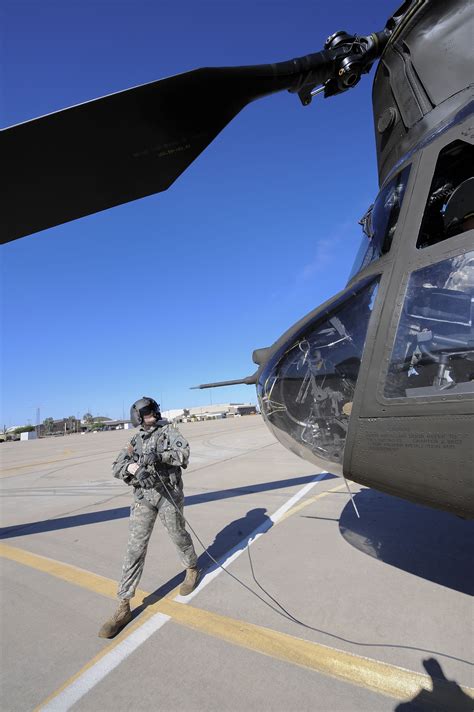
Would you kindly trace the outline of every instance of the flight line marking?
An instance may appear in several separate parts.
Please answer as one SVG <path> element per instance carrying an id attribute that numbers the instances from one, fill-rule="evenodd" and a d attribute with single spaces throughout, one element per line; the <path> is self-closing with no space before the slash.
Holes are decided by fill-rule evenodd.
<path id="1" fill-rule="evenodd" d="M 293 515 L 305 508 L 316 501 L 325 497 L 332 493 L 345 489 L 347 487 L 344 485 L 340 485 L 317 495 L 312 496 L 306 499 L 293 507 L 289 510 L 279 519 L 278 524 L 280 524 L 288 518 Z"/>
<path id="2" fill-rule="evenodd" d="M 243 648 L 342 680 L 396 699 L 411 699 L 423 689 L 430 690 L 431 681 L 428 676 L 399 667 L 302 639 L 263 627 L 187 605 L 172 599 L 176 589 L 163 598 L 150 604 L 140 616 L 110 644 L 100 652 L 40 705 L 36 710 L 61 711 L 67 710 L 152 635 L 170 620 L 176 623 Z M 110 598 L 115 598 L 116 582 L 76 567 L 1 544 L 0 554 L 6 558 L 32 567 Z M 150 594 L 139 589 L 137 596 L 139 606 Z M 474 688 L 461 687 L 466 694 L 474 699 Z"/>
<path id="3" fill-rule="evenodd" d="M 186 604 L 223 569 L 217 568 L 204 578 L 197 590 L 185 598 L 179 596 L 171 600 L 178 590 L 171 591 L 164 599 L 151 602 L 138 619 L 130 624 L 120 635 L 44 701 L 36 710 L 67 710 L 169 620 L 174 622 L 247 649 L 333 677 L 397 699 L 408 699 L 419 693 L 421 688 L 430 689 L 431 681 L 428 676 L 299 638 L 200 609 Z M 116 582 L 88 571 L 0 543 L 0 556 L 36 569 L 110 598 L 115 598 Z M 271 517 L 275 525 L 302 508 L 306 501 L 295 506 L 296 502 L 327 473 L 322 473 L 318 478 L 304 487 Z M 226 566 L 246 549 L 241 542 L 240 549 L 230 551 L 221 565 Z M 139 605 L 153 596 L 140 589 L 136 595 Z M 344 487 L 344 485 L 310 498 L 308 504 Z M 249 545 L 261 535 L 259 527 L 248 540 Z M 474 698 L 474 688 L 462 687 L 464 692 Z"/>
<path id="4" fill-rule="evenodd" d="M 46 710 L 59 709 L 63 712 L 69 708 L 131 653 L 167 621 L 161 618 L 153 625 L 147 626 L 147 630 L 136 636 L 132 645 L 121 646 L 120 651 L 115 650 L 121 643 L 143 625 L 148 616 L 143 615 L 135 627 L 129 625 L 123 635 L 118 637 L 118 640 L 105 648 L 88 664 L 43 702 L 37 709 Z M 0 544 L 0 555 L 34 567 L 36 562 L 40 570 L 89 589 L 92 581 L 99 583 L 99 590 L 110 596 L 112 591 L 111 586 L 117 585 L 110 580 L 70 565 L 19 550 L 4 544 Z M 206 574 L 196 590 L 184 598 L 177 595 L 176 600 L 186 604 L 217 576 L 223 568 L 229 565 L 249 546 L 272 526 L 319 482 L 325 479 L 328 473 L 322 472 L 302 488 L 273 514 L 251 533 L 249 537 L 239 543 L 212 569 Z M 107 663 L 102 662 L 102 658 L 107 658 Z M 140 598 L 145 594 L 140 590 Z M 59 701 L 60 707 L 55 706 Z"/>

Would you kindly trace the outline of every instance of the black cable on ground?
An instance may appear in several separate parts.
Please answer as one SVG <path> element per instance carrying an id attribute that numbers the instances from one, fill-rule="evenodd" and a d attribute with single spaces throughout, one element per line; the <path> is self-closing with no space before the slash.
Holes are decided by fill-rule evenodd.
<path id="1" fill-rule="evenodd" d="M 158 474 L 160 481 L 169 497 L 171 502 L 186 524 L 192 532 L 211 561 L 244 588 L 257 598 L 274 612 L 286 619 L 302 627 L 352 645 L 356 645 L 362 647 L 378 647 L 417 651 L 433 655 L 444 657 L 471 665 L 469 661 L 437 651 L 411 646 L 370 643 L 365 643 L 348 639 L 312 626 L 301 621 L 288 611 L 270 594 L 261 585 L 256 578 L 250 553 L 250 546 L 246 546 L 253 578 L 258 587 L 276 604 L 277 608 L 271 604 L 253 589 L 240 579 L 229 571 L 218 561 L 214 558 L 184 515 L 175 501 L 163 478 Z"/>

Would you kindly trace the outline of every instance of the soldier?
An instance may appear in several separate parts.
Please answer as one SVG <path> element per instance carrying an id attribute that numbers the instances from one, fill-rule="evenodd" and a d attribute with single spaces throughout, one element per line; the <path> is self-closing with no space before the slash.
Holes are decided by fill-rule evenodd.
<path id="1" fill-rule="evenodd" d="M 140 425 L 140 430 L 119 454 L 113 465 L 113 475 L 134 487 L 134 502 L 130 513 L 128 546 L 122 569 L 122 575 L 117 594 L 120 601 L 118 609 L 99 631 L 99 637 L 112 638 L 131 620 L 130 600 L 134 595 L 143 570 L 147 547 L 158 514 L 177 549 L 182 563 L 186 570 L 185 579 L 179 591 L 180 595 L 188 595 L 196 588 L 199 577 L 196 554 L 190 534 L 186 530 L 182 513 L 184 500 L 181 468 L 187 468 L 190 450 L 188 442 L 174 426 L 162 420 L 158 404 L 152 398 L 144 397 L 133 403 L 130 411 L 132 423 L 136 426 Z"/>

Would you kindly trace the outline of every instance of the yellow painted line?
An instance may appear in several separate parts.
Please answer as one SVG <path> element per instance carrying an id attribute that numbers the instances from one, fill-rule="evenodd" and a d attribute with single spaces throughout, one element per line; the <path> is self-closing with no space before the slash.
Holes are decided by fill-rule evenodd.
<path id="1" fill-rule="evenodd" d="M 115 598 L 116 592 L 117 584 L 106 578 L 76 567 L 40 555 L 34 554 L 0 542 L 0 556 L 45 573 L 67 582 L 93 591 L 107 597 Z"/>
<path id="2" fill-rule="evenodd" d="M 112 599 L 116 599 L 117 582 L 75 566 L 0 543 L 0 556 L 4 558 L 24 565 L 55 577 L 59 579 Z M 114 638 L 113 642 L 105 647 L 78 672 L 67 680 L 60 688 L 56 690 L 35 710 L 39 710 L 56 697 L 82 675 L 139 628 L 156 613 L 162 611 L 159 607 L 160 600 L 147 607 L 137 620 L 127 626 L 125 630 Z M 152 599 L 152 595 L 138 588 L 136 598 L 138 605 L 142 604 L 145 598 Z M 166 595 L 173 598 L 178 593 L 178 586 Z"/>
<path id="3" fill-rule="evenodd" d="M 0 556 L 45 573 L 72 584 L 94 592 L 109 598 L 115 599 L 117 594 L 117 582 L 107 578 L 75 566 L 58 561 L 44 556 L 31 553 L 21 549 L 0 543 Z M 141 604 L 150 594 L 137 588 L 136 596 Z M 177 593 L 177 588 L 166 595 L 173 596 Z"/>
<path id="4" fill-rule="evenodd" d="M 56 697 L 157 613 L 162 613 L 170 617 L 176 623 L 237 646 L 318 672 L 399 700 L 411 699 L 423 689 L 431 690 L 431 677 L 399 667 L 336 649 L 289 635 L 170 600 L 177 593 L 176 589 L 165 598 L 151 603 L 140 616 L 98 654 L 40 705 L 39 710 Z M 1 544 L 0 555 L 11 560 L 18 562 L 105 596 L 115 598 L 116 582 L 76 567 Z M 151 595 L 141 590 L 137 592 L 138 604 Z M 474 688 L 462 687 L 463 691 L 474 700 Z"/>
<path id="5" fill-rule="evenodd" d="M 226 641 L 231 644 L 318 672 L 399 700 L 411 699 L 423 689 L 432 690 L 431 677 L 407 669 L 332 648 L 286 634 L 200 609 L 167 600 L 162 602 L 160 610 L 170 616 L 175 622 L 203 633 Z M 463 691 L 474 700 L 474 688 L 462 687 Z"/>
<path id="6" fill-rule="evenodd" d="M 331 493 L 345 489 L 345 485 L 343 484 L 321 493 L 317 495 L 312 496 L 305 499 L 286 512 L 280 519 L 277 524 L 279 524 L 285 520 L 289 517 L 295 514 L 308 506 L 314 502 L 329 495 Z"/>

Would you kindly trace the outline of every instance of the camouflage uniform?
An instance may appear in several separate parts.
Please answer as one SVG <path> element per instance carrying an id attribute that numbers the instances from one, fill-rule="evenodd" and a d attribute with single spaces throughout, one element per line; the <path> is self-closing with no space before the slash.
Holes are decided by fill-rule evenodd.
<path id="1" fill-rule="evenodd" d="M 184 500 L 181 467 L 186 467 L 189 457 L 189 443 L 172 424 L 159 424 L 149 429 L 140 428 L 139 432 L 132 438 L 129 445 L 122 450 L 113 464 L 113 475 L 133 486 L 135 501 L 131 508 L 128 545 L 122 568 L 122 574 L 117 596 L 124 601 L 132 598 L 142 574 L 148 543 L 158 514 L 175 545 L 184 568 L 188 569 L 196 566 L 197 558 L 191 537 L 185 528 L 185 522 L 182 514 Z M 128 465 L 139 460 L 141 456 L 150 453 L 160 453 L 161 463 L 147 468 L 158 473 L 171 493 L 179 511 L 177 511 L 164 487 L 160 484 L 151 489 L 142 489 L 135 478 L 127 470 Z M 178 481 L 174 488 L 170 480 L 170 474 Z"/>

